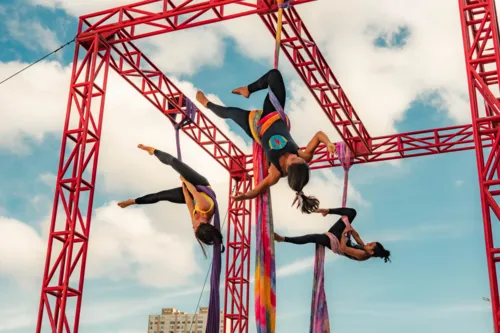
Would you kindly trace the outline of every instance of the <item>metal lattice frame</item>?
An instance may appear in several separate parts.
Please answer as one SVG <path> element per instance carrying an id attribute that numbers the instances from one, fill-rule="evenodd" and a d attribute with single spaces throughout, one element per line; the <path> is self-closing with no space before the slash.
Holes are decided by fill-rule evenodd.
<path id="1" fill-rule="evenodd" d="M 87 252 L 107 81 L 109 68 L 113 69 L 175 124 L 186 114 L 186 97 L 132 42 L 138 39 L 250 15 L 258 15 L 274 37 L 276 21 L 276 7 L 272 0 L 225 0 L 195 1 L 148 0 L 80 17 L 54 201 L 36 332 L 78 332 Z M 500 67 L 498 26 L 493 0 L 459 0 L 471 105 L 472 124 L 376 137 L 370 136 L 295 8 L 284 11 L 282 51 L 293 65 L 340 136 L 357 153 L 354 163 L 359 164 L 476 149 L 477 160 L 495 333 L 500 333 L 498 288 L 496 266 L 500 249 L 494 247 L 491 223 L 492 216 L 499 220 L 500 209 L 495 197 L 500 194 L 498 177 L 500 152 L 500 109 L 498 80 Z M 241 333 L 248 332 L 249 308 L 251 214 L 251 201 L 236 202 L 229 198 L 224 315 L 229 324 L 225 331 Z M 200 110 L 196 110 L 195 120 L 181 130 L 230 173 L 230 189 L 245 192 L 252 188 L 252 157 L 241 150 Z M 324 146 L 319 146 L 311 163 L 313 169 L 336 167 L 340 164 L 329 156 Z M 293 0 L 292 5 L 305 4 L 313 0 Z"/>

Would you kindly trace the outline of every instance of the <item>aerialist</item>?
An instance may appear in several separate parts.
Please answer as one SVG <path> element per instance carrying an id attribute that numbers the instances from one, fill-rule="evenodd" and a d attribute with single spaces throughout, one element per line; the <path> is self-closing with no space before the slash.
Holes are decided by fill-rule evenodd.
<path id="1" fill-rule="evenodd" d="M 181 175 L 182 187 L 179 187 L 143 196 L 135 199 L 131 199 L 117 203 L 122 209 L 135 204 L 141 205 L 158 203 L 160 201 L 167 201 L 179 204 L 186 204 L 190 214 L 195 235 L 198 241 L 207 245 L 222 244 L 223 240 L 222 233 L 209 223 L 215 213 L 214 202 L 207 194 L 197 191 L 196 186 L 198 185 L 210 187 L 208 180 L 199 174 L 187 165 L 173 156 L 167 153 L 151 147 L 140 144 L 137 147 L 146 151 L 151 155 L 155 155 L 163 164 L 169 165 Z M 204 255 L 206 256 L 205 249 L 200 242 Z"/>
<path id="2" fill-rule="evenodd" d="M 315 212 L 320 213 L 324 216 L 331 214 L 341 215 L 341 217 L 326 233 L 320 234 L 312 234 L 296 237 L 285 237 L 281 236 L 276 233 L 274 235 L 275 241 L 291 243 L 300 245 L 304 244 L 313 243 L 322 245 L 330 249 L 335 253 L 357 261 L 364 261 L 373 257 L 383 258 L 385 262 L 390 261 L 390 251 L 388 251 L 378 242 L 374 242 L 366 244 L 362 241 L 358 233 L 350 225 L 356 216 L 356 211 L 351 208 L 336 208 L 334 209 L 319 209 Z M 347 236 L 349 232 L 358 244 L 353 244 Z M 350 223 L 345 223 L 342 219 L 346 217 Z"/>
<path id="3" fill-rule="evenodd" d="M 310 171 L 308 163 L 312 158 L 315 150 L 320 143 L 324 143 L 331 154 L 335 153 L 335 145 L 330 142 L 326 134 L 320 131 L 315 135 L 304 150 L 300 150 L 291 135 L 285 122 L 280 117 L 265 122 L 260 132 L 260 140 L 267 159 L 270 164 L 268 176 L 252 190 L 246 193 L 238 193 L 233 198 L 238 201 L 254 198 L 275 184 L 283 177 L 288 176 L 288 184 L 296 193 L 295 201 L 299 202 L 298 206 L 305 213 L 311 213 L 319 207 L 319 201 L 315 198 L 304 194 L 303 189 L 309 182 Z M 277 69 L 272 69 L 256 81 L 247 86 L 234 89 L 232 93 L 248 98 L 252 93 L 269 88 L 276 97 L 283 109 L 285 105 L 286 93 L 283 77 Z M 201 104 L 212 111 L 218 116 L 225 119 L 231 119 L 242 128 L 249 137 L 255 140 L 252 130 L 254 112 L 247 111 L 236 107 L 228 107 L 217 105 L 209 101 L 202 91 L 198 91 L 196 97 Z M 261 119 L 277 111 L 272 103 L 268 92 L 264 101 Z"/>

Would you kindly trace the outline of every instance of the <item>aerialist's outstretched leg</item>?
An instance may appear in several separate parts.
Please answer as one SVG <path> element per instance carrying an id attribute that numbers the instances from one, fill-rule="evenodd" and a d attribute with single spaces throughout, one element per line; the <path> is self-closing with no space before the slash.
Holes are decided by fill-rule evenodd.
<path id="1" fill-rule="evenodd" d="M 154 155 L 163 163 L 169 165 L 188 181 L 194 185 L 210 186 L 208 180 L 190 167 L 170 154 L 151 147 L 140 144 L 138 148 L 147 151 L 150 155 Z M 176 188 L 146 195 L 135 199 L 131 199 L 118 203 L 119 206 L 123 208 L 127 207 L 133 204 L 152 204 L 161 201 L 167 201 L 180 204 L 186 204 L 182 188 L 182 187 Z"/>
<path id="2" fill-rule="evenodd" d="M 330 248 L 330 241 L 329 237 L 325 234 L 311 234 L 295 237 L 285 237 L 281 236 L 276 233 L 274 233 L 274 237 L 277 242 L 285 242 L 300 245 L 313 243 L 315 244 L 319 244 L 326 247 Z"/>
<path id="3" fill-rule="evenodd" d="M 282 75 L 276 68 L 269 71 L 256 81 L 247 86 L 238 88 L 231 91 L 235 94 L 238 94 L 248 98 L 251 93 L 269 88 L 270 87 L 274 94 L 276 96 L 282 107 L 284 107 L 286 98 L 286 92 Z M 248 121 L 249 111 L 234 107 L 227 107 L 215 104 L 209 101 L 202 91 L 198 91 L 196 97 L 196 98 L 201 104 L 215 113 L 218 117 L 232 120 L 240 126 L 250 138 L 253 138 Z M 270 100 L 269 94 L 267 94 L 264 103 L 262 117 L 272 112 L 276 111 Z"/>
<path id="4" fill-rule="evenodd" d="M 170 154 L 157 149 L 139 144 L 137 148 L 147 151 L 150 155 L 154 155 L 163 163 L 170 166 L 175 170 L 189 182 L 195 185 L 209 186 L 210 185 L 207 179 L 198 173 L 186 164 Z"/>
<path id="5" fill-rule="evenodd" d="M 328 214 L 333 214 L 337 215 L 346 216 L 351 224 L 352 224 L 357 214 L 356 210 L 351 208 L 343 207 L 345 208 L 336 208 L 330 209 L 328 210 Z M 340 240 L 344 231 L 346 227 L 346 226 L 342 219 L 340 219 L 327 231 L 334 235 Z"/>
<path id="6" fill-rule="evenodd" d="M 247 86 L 234 89 L 232 93 L 244 96 L 244 97 L 248 98 L 252 93 L 270 88 L 279 101 L 280 104 L 284 109 L 286 100 L 286 91 L 284 81 L 280 71 L 276 69 L 272 69 L 265 74 L 256 81 L 252 83 Z M 272 103 L 270 99 L 269 94 L 267 94 L 263 105 L 263 116 L 276 110 Z"/>
<path id="7" fill-rule="evenodd" d="M 252 135 L 249 124 L 249 111 L 240 108 L 234 107 L 227 107 L 215 104 L 209 101 L 202 91 L 197 91 L 196 98 L 200 103 L 213 112 L 219 117 L 225 119 L 230 119 L 234 121 L 240 128 L 242 128 L 249 137 L 252 138 Z"/>

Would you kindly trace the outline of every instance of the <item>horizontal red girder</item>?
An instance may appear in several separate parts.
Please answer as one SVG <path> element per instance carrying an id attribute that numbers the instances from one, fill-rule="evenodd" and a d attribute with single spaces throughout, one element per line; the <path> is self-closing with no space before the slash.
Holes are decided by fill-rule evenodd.
<path id="1" fill-rule="evenodd" d="M 356 156 L 353 162 L 355 164 L 369 163 L 445 153 L 469 150 L 475 149 L 472 125 L 469 124 L 435 129 L 425 130 L 382 136 L 373 138 L 372 153 L 364 156 Z M 320 169 L 341 166 L 338 159 L 332 159 L 325 146 L 321 144 L 316 151 L 310 164 L 312 169 Z M 483 145 L 486 147 L 491 147 L 496 131 L 488 125 L 483 125 Z M 247 156 L 247 163 L 252 163 L 252 156 Z"/>
<path id="2" fill-rule="evenodd" d="M 278 8 L 274 2 L 271 6 L 268 1 L 250 0 L 217 0 L 205 1 L 194 4 L 192 0 L 148 0 L 98 12 L 80 17 L 82 26 L 81 36 L 95 32 L 103 33 L 121 29 L 127 31 L 128 37 L 132 40 L 190 28 L 255 14 L 261 14 Z M 290 4 L 297 5 L 310 2 L 315 0 L 292 0 Z"/>

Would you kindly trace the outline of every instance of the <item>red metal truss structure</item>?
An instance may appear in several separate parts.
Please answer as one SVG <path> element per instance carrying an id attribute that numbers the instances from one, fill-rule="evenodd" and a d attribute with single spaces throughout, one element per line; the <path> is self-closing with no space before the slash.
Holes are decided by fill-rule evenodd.
<path id="1" fill-rule="evenodd" d="M 110 68 L 121 76 L 174 124 L 178 124 L 187 114 L 187 98 L 133 42 L 139 39 L 250 15 L 258 15 L 274 37 L 277 7 L 273 0 L 148 0 L 80 17 L 61 151 L 36 332 L 78 332 L 82 301 L 86 261 L 98 161 L 108 74 Z M 495 333 L 500 333 L 498 288 L 496 266 L 500 249 L 494 246 L 491 219 L 499 221 L 500 211 L 496 197 L 500 194 L 499 185 L 500 134 L 499 130 L 500 110 L 498 78 L 500 65 L 498 24 L 493 0 L 458 0 L 461 18 L 471 106 L 472 124 L 376 137 L 371 137 L 306 27 L 294 6 L 284 12 L 281 49 L 311 92 L 339 135 L 356 154 L 354 163 L 360 164 L 475 149 L 477 162 Z M 249 327 L 250 245 L 252 208 L 250 201 L 235 202 L 229 196 L 224 315 L 229 324 L 223 332 L 246 333 Z M 194 118 L 181 130 L 229 172 L 231 190 L 245 192 L 252 188 L 252 157 L 238 148 L 201 110 L 196 110 Z M 311 163 L 312 169 L 336 167 L 340 164 L 328 154 L 325 147 L 319 146 Z M 307 3 L 313 0 L 295 0 L 290 3 L 295 6 Z"/>

